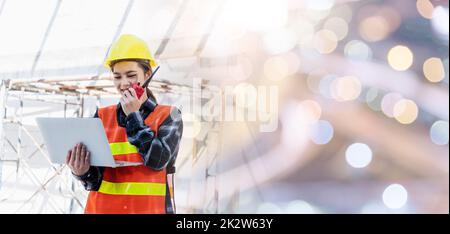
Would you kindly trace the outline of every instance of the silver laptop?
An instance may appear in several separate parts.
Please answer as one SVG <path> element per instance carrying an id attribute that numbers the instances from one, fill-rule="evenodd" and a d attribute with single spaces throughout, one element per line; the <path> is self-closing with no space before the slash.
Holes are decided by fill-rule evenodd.
<path id="1" fill-rule="evenodd" d="M 95 166 L 110 167 L 132 166 L 141 165 L 142 163 L 127 162 L 121 161 L 115 161 L 112 155 L 102 122 L 99 118 L 56 118 L 38 117 L 36 120 L 51 160 L 53 163 L 60 164 L 65 164 L 67 153 L 74 146 L 78 143 L 82 142 L 90 152 L 91 156 L 91 165 Z"/>

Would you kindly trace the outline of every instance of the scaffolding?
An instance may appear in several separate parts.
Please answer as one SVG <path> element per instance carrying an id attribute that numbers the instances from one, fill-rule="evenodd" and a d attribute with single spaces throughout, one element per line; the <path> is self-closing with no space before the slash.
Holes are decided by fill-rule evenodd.
<path id="1" fill-rule="evenodd" d="M 65 100 L 61 102 L 49 100 L 32 98 L 27 98 L 25 94 L 30 92 L 23 86 L 14 86 L 12 82 L 8 80 L 3 80 L 1 84 L 1 92 L 2 98 L 1 107 L 2 111 L 1 138 L 2 146 L 0 158 L 2 164 L 8 163 L 16 166 L 14 181 L 11 182 L 15 184 L 10 193 L 2 197 L 1 203 L 12 198 L 18 185 L 18 179 L 21 175 L 25 175 L 37 188 L 22 204 L 12 212 L 19 213 L 23 212 L 23 208 L 35 199 L 38 194 L 45 193 L 46 197 L 37 212 L 41 212 L 45 205 L 47 204 L 52 208 L 52 212 L 63 213 L 67 212 L 72 213 L 75 209 L 75 205 L 83 208 L 83 194 L 77 194 L 75 187 L 75 182 L 64 165 L 56 165 L 52 164 L 43 144 L 36 136 L 34 136 L 23 122 L 23 117 L 24 101 L 29 100 L 58 104 L 64 106 L 64 117 L 81 117 L 83 113 L 83 96 L 80 94 L 76 103 L 72 103 Z M 38 152 L 43 155 L 46 162 L 51 171 L 50 175 L 43 178 L 36 173 L 29 161 Z M 60 196 L 68 199 L 70 204 L 68 208 L 55 201 L 53 197 L 49 192 L 49 187 L 56 182 L 57 184 L 53 189 L 59 191 Z M 7 103 L 9 98 L 16 98 L 19 102 L 19 109 L 15 111 L 14 115 L 8 117 L 7 113 L 8 107 Z M 35 149 L 30 155 L 25 155 L 23 151 L 24 145 L 24 138 L 29 139 Z M 15 141 L 5 134 L 5 129 L 6 125 L 17 128 L 17 137 Z M 67 116 L 67 110 L 69 105 L 74 106 L 77 110 L 74 116 Z M 15 153 L 15 157 L 11 155 L 6 156 L 5 151 L 9 148 Z M 32 114 L 41 114 L 41 112 L 31 113 Z M 33 205 L 37 205 L 34 201 Z"/>

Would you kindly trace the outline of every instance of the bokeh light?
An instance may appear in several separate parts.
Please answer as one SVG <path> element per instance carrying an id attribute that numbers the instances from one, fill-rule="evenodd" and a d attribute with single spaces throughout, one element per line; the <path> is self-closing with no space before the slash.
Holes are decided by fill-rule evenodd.
<path id="1" fill-rule="evenodd" d="M 392 68 L 399 71 L 403 71 L 406 70 L 412 65 L 413 61 L 413 54 L 409 48 L 405 46 L 399 45 L 390 49 L 387 56 L 389 64 Z"/>
<path id="2" fill-rule="evenodd" d="M 365 40 L 369 42 L 374 42 L 382 40 L 386 38 L 389 34 L 390 30 L 389 23 L 384 17 L 380 16 L 371 16 L 362 20 L 359 25 L 359 30 L 361 37 Z"/>
<path id="3" fill-rule="evenodd" d="M 433 124 L 430 129 L 430 137 L 433 143 L 437 145 L 447 145 L 449 142 L 449 122 L 447 121 L 439 120 L 434 123 Z"/>
<path id="4" fill-rule="evenodd" d="M 397 121 L 403 124 L 409 124 L 415 121 L 418 115 L 418 108 L 415 102 L 411 100 L 406 99 L 402 99 L 395 104 L 394 109 L 394 116 Z"/>
<path id="5" fill-rule="evenodd" d="M 348 147 L 345 153 L 345 157 L 348 164 L 353 167 L 356 168 L 363 168 L 369 165 L 372 160 L 372 151 L 368 145 L 363 143 L 354 143 Z"/>
<path id="6" fill-rule="evenodd" d="M 277 81 L 281 80 L 287 76 L 294 74 L 297 72 L 300 66 L 300 59 L 295 53 L 289 52 L 276 56 L 272 56 L 265 61 L 264 66 L 264 75 L 271 80 Z"/>
<path id="7" fill-rule="evenodd" d="M 301 200 L 294 200 L 289 203 L 286 209 L 286 212 L 284 213 L 291 214 L 313 214 L 317 213 L 313 206 L 308 203 L 308 202 Z"/>
<path id="8" fill-rule="evenodd" d="M 366 60 L 370 60 L 372 56 L 372 51 L 370 47 L 365 43 L 359 40 L 353 40 L 348 42 L 345 46 L 344 51 L 345 56 L 350 59 L 355 60 L 362 60 L 362 61 Z"/>
<path id="9" fill-rule="evenodd" d="M 333 137 L 334 131 L 334 130 L 330 122 L 324 120 L 320 120 L 312 126 L 311 137 L 311 139 L 315 144 L 322 145 L 329 143 Z"/>
<path id="10" fill-rule="evenodd" d="M 378 88 L 370 87 L 366 94 L 366 101 L 368 105 L 372 110 L 376 111 L 380 111 L 381 109 L 381 102 L 383 98 L 383 96 L 381 90 L 377 89 Z"/>
<path id="11" fill-rule="evenodd" d="M 433 4 L 428 0 L 417 0 L 416 5 L 417 10 L 422 17 L 429 19 L 433 18 L 432 17 L 433 12 L 434 8 Z"/>
<path id="12" fill-rule="evenodd" d="M 402 185 L 398 184 L 390 184 L 384 191 L 382 197 L 384 204 L 389 208 L 394 209 L 398 209 L 404 206 L 406 203 L 408 199 L 408 193 L 407 191 Z"/>
<path id="13" fill-rule="evenodd" d="M 329 30 L 324 29 L 319 31 L 314 35 L 314 42 L 313 40 L 314 47 L 317 51 L 318 52 L 322 54 L 327 54 L 331 53 L 336 49 L 337 45 L 338 39 L 335 33 Z"/>
<path id="14" fill-rule="evenodd" d="M 425 77 L 431 82 L 438 82 L 442 81 L 445 77 L 445 73 L 444 66 L 441 59 L 433 57 L 426 60 L 423 65 L 423 72 Z"/>
<path id="15" fill-rule="evenodd" d="M 267 202 L 260 204 L 257 209 L 257 214 L 279 214 L 283 213 L 282 209 L 277 205 L 273 203 Z"/>
<path id="16" fill-rule="evenodd" d="M 337 101 L 349 101 L 354 100 L 358 98 L 361 92 L 362 87 L 361 83 L 358 78 L 357 78 L 353 76 L 343 76 L 345 77 L 340 77 L 333 82 L 331 87 L 333 91 L 332 94 L 334 94 Z"/>
<path id="17" fill-rule="evenodd" d="M 449 9 L 441 6 L 437 6 L 434 10 L 433 12 L 432 19 L 432 25 L 435 31 L 440 35 L 442 39 L 446 40 L 448 43 L 449 37 L 448 39 L 449 33 Z"/>

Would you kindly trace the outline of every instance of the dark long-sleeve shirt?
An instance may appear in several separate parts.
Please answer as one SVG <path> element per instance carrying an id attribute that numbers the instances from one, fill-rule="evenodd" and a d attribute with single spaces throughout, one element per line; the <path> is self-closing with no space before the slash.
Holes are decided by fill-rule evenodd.
<path id="1" fill-rule="evenodd" d="M 160 170 L 167 168 L 168 171 L 173 170 L 173 165 L 176 159 L 183 130 L 183 123 L 181 117 L 181 111 L 177 108 L 173 108 L 170 115 L 163 122 L 159 128 L 157 136 L 154 131 L 144 124 L 144 121 L 157 105 L 155 99 L 149 98 L 141 107 L 139 112 L 132 112 L 127 117 L 118 103 L 117 114 L 118 125 L 125 128 L 129 142 L 133 145 L 137 147 L 139 153 L 142 157 L 145 166 L 155 170 Z M 82 182 L 86 190 L 91 191 L 97 191 L 101 184 L 104 168 L 100 167 L 91 166 L 88 172 L 81 176 L 74 176 Z M 98 109 L 94 116 L 94 118 L 98 118 Z"/>

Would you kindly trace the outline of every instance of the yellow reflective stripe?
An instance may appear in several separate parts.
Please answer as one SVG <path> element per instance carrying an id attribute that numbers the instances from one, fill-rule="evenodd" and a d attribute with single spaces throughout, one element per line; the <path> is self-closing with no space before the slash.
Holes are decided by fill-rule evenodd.
<path id="1" fill-rule="evenodd" d="M 114 143 L 110 143 L 110 148 L 112 155 L 119 155 L 124 154 L 137 153 L 138 151 L 136 147 L 130 143 L 128 142 L 116 142 Z"/>
<path id="2" fill-rule="evenodd" d="M 148 183 L 136 182 L 116 183 L 110 182 L 103 180 L 100 187 L 98 191 L 99 192 L 107 194 L 120 195 L 145 195 L 162 196 L 166 196 L 166 185 L 163 183 Z"/>

